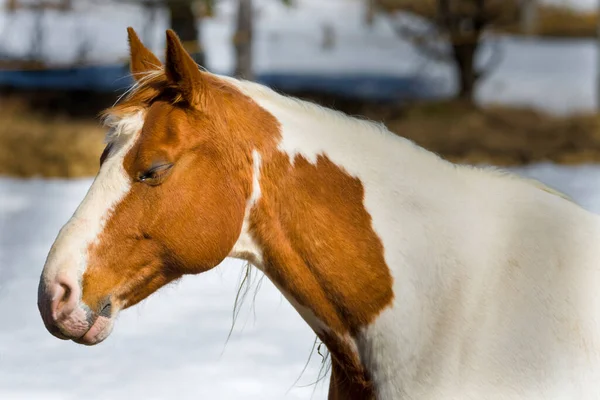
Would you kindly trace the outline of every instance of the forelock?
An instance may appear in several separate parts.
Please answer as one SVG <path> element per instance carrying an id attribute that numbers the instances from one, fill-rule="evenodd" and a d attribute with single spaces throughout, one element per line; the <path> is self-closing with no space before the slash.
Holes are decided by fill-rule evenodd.
<path id="1" fill-rule="evenodd" d="M 101 117 L 105 126 L 109 128 L 105 141 L 108 143 L 123 135 L 131 135 L 136 133 L 143 125 L 146 112 L 152 103 L 159 99 L 174 105 L 185 101 L 176 85 L 170 82 L 163 68 L 149 72 L 136 81 L 117 101 L 115 105 L 103 111 Z M 207 85 L 220 91 L 235 92 L 239 93 L 237 87 L 230 81 L 238 81 L 234 79 L 228 79 L 205 72 Z"/>
<path id="2" fill-rule="evenodd" d="M 109 129 L 104 142 L 109 143 L 121 136 L 135 134 L 142 127 L 146 112 L 151 103 L 171 89 L 163 69 L 159 69 L 148 73 L 143 77 L 135 82 L 127 91 L 120 96 L 115 105 L 103 111 L 100 115 L 103 123 Z"/>
<path id="3" fill-rule="evenodd" d="M 122 115 L 120 114 L 106 114 L 104 117 L 104 125 L 109 129 L 106 135 L 105 142 L 109 143 L 124 135 L 133 135 L 141 129 L 144 123 L 145 114 L 145 110 L 141 109 L 131 113 Z"/>

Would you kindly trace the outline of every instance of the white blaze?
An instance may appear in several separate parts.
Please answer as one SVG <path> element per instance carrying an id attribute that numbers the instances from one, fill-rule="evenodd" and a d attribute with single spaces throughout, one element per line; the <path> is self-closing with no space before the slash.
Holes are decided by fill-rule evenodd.
<path id="1" fill-rule="evenodd" d="M 134 144 L 143 124 L 143 116 L 140 112 L 132 116 L 122 119 L 114 124 L 112 130 L 108 136 L 112 143 L 110 152 L 84 199 L 71 218 L 63 227 L 54 243 L 45 263 L 43 274 L 44 281 L 48 286 L 60 277 L 68 277 L 80 282 L 88 263 L 88 250 L 91 244 L 97 240 L 116 205 L 123 199 L 130 189 L 131 181 L 124 169 L 123 162 L 125 156 Z"/>

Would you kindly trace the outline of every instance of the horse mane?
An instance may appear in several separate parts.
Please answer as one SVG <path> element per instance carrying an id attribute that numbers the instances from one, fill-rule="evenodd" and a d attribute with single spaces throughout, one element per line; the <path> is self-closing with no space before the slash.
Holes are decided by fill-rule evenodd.
<path id="1" fill-rule="evenodd" d="M 329 107 L 325 107 L 313 102 L 304 100 L 299 98 L 280 93 L 267 86 L 254 82 L 232 78 L 225 76 L 218 77 L 233 85 L 243 93 L 249 97 L 256 100 L 265 100 L 269 102 L 310 114 L 311 116 L 322 120 L 331 124 L 342 125 L 351 125 L 351 127 L 393 139 L 397 140 L 399 139 L 411 145 L 416 149 L 427 153 L 434 154 L 411 141 L 390 131 L 383 122 L 370 121 L 367 117 L 354 115 L 349 115 L 343 112 Z"/>
<path id="2" fill-rule="evenodd" d="M 432 154 L 434 153 L 417 145 L 413 142 L 392 132 L 383 124 L 354 116 L 350 116 L 342 112 L 293 97 L 281 94 L 266 86 L 254 82 L 244 81 L 229 77 L 221 77 L 236 86 L 251 98 L 265 99 L 285 106 L 290 107 L 309 112 L 315 116 L 329 121 L 335 123 L 345 123 L 352 122 L 356 126 L 372 133 L 400 138 L 413 145 L 417 149 Z M 535 179 L 523 177 L 509 171 L 496 167 L 471 166 L 459 164 L 455 164 L 456 166 L 466 168 L 468 167 L 503 178 L 521 181 L 533 186 L 543 191 L 561 198 L 573 203 L 575 202 L 570 196 Z"/>
<path id="3" fill-rule="evenodd" d="M 559 197 L 572 203 L 577 204 L 570 196 L 540 181 L 533 178 L 529 178 L 518 175 L 514 173 L 497 167 L 491 166 L 484 167 L 478 167 L 482 171 L 503 178 L 523 182 L 538 189 L 555 196 Z"/>

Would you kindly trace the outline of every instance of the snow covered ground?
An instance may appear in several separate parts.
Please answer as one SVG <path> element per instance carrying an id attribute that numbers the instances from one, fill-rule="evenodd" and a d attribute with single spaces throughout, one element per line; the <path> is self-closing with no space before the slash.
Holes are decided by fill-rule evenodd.
<path id="1" fill-rule="evenodd" d="M 440 92 L 449 93 L 453 91 L 452 70 L 446 65 L 440 65 L 421 57 L 408 43 L 400 41 L 393 31 L 387 18 L 377 18 L 373 27 L 368 30 L 364 24 L 363 0 L 294 0 L 294 7 L 284 7 L 279 0 L 256 0 L 257 33 L 255 39 L 255 70 L 260 74 L 293 72 L 342 75 L 350 73 L 385 74 L 425 77 L 439 84 Z M 498 102 L 528 105 L 560 113 L 595 109 L 596 49 L 593 41 L 554 41 L 520 40 L 507 38 L 502 40 L 504 57 L 494 74 L 480 86 L 477 96 L 483 103 Z M 87 63 L 98 64 L 113 63 L 126 58 L 127 50 L 125 28 L 130 25 L 135 27 L 149 47 L 161 55 L 164 51 L 164 31 L 167 27 L 167 19 L 164 13 L 157 16 L 154 24 L 145 23 L 147 14 L 134 6 L 104 2 L 75 1 L 76 12 L 69 14 L 49 11 L 39 22 L 45 28 L 42 43 L 42 54 L 46 60 L 56 63 L 70 63 L 82 56 Z M 203 31 L 204 44 L 207 50 L 209 67 L 215 72 L 226 73 L 232 71 L 233 61 L 231 41 L 235 9 L 235 0 L 220 0 L 215 18 L 205 20 Z M 0 52 L 25 55 L 30 49 L 32 28 L 38 23 L 29 12 L 21 11 L 11 15 L 0 11 Z M 324 26 L 333 28 L 336 46 L 328 51 L 322 48 Z M 595 0 L 546 0 L 591 9 Z M 0 10 L 5 0 L 0 0 Z"/>
<path id="2" fill-rule="evenodd" d="M 227 261 L 217 269 L 200 276 L 190 276 L 156 294 L 136 308 L 123 312 L 111 337 L 105 342 L 95 347 L 85 347 L 53 338 L 45 329 L 38 314 L 36 303 L 37 283 L 47 252 L 60 227 L 70 216 L 90 185 L 90 180 L 66 181 L 20 180 L 0 179 L 0 328 L 0 400 L 100 399 L 104 400 L 133 399 L 309 399 L 315 387 L 293 387 L 308 359 L 315 336 L 271 284 L 265 281 L 256 298 L 256 316 L 251 308 L 254 291 L 250 292 L 229 343 L 224 345 L 231 325 L 233 305 L 241 271 L 241 262 Z M 307 385 L 317 379 L 321 358 L 316 354 L 297 386 Z M 314 399 L 324 398 L 326 383 L 317 386 Z"/>
<path id="3" fill-rule="evenodd" d="M 160 291 L 138 306 L 122 313 L 111 337 L 96 347 L 86 347 L 56 339 L 46 332 L 37 311 L 36 302 L 38 278 L 48 250 L 60 226 L 66 221 L 86 192 L 91 180 L 14 180 L 0 178 L 0 356 L 0 399 L 65 400 L 85 398 L 89 400 L 152 399 L 297 399 L 326 399 L 327 379 L 315 387 L 297 387 L 314 382 L 318 375 L 320 356 L 314 356 L 296 388 L 293 384 L 301 374 L 311 349 L 314 335 L 291 307 L 266 279 L 258 292 L 254 311 L 251 307 L 254 290 L 250 294 L 232 337 L 226 347 L 225 342 L 232 318 L 232 307 L 241 271 L 240 262 L 227 261 L 217 269 L 200 276 L 187 276 L 179 283 Z M 600 166 L 561 167 L 549 164 L 539 164 L 514 170 L 524 175 L 536 178 L 569 194 L 587 209 L 600 213 Z"/>

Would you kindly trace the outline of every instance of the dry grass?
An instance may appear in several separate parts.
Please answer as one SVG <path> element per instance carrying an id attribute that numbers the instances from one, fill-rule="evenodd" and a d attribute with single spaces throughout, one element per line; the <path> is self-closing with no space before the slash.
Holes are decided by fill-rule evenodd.
<path id="1" fill-rule="evenodd" d="M 600 162 L 600 115 L 576 115 L 565 117 L 553 116 L 535 110 L 502 106 L 479 108 L 455 101 L 428 102 L 402 107 L 391 105 L 367 104 L 301 92 L 300 96 L 351 114 L 364 116 L 374 121 L 383 121 L 391 131 L 409 139 L 449 160 L 466 163 L 486 163 L 498 165 L 522 165 L 535 162 L 549 161 L 564 164 L 591 163 Z"/>
<path id="2" fill-rule="evenodd" d="M 417 104 L 406 107 L 371 104 L 316 95 L 295 94 L 354 115 L 361 115 L 376 121 L 384 121 L 391 130 L 450 160 L 465 163 L 486 163 L 498 165 L 519 165 L 541 161 L 549 161 L 566 164 L 600 162 L 600 117 L 593 115 L 557 117 L 530 110 L 505 107 L 491 107 L 479 109 L 457 102 L 441 102 Z M 13 105 L 0 107 L 0 175 L 24 177 L 74 177 L 95 175 L 103 145 L 104 130 L 94 118 L 51 117 Z"/>
<path id="3" fill-rule="evenodd" d="M 429 20 L 435 20 L 439 17 L 438 13 L 439 5 L 439 0 L 375 0 L 380 9 L 387 12 L 402 11 L 408 12 L 422 17 Z M 512 23 L 517 20 L 518 0 L 486 0 L 484 4 L 484 10 L 486 17 L 490 19 L 493 24 L 501 24 Z M 469 0 L 456 0 L 448 2 L 451 14 L 455 16 L 468 16 L 473 17 L 477 12 L 477 6 L 475 1 Z"/>
<path id="4" fill-rule="evenodd" d="M 98 122 L 92 119 L 86 120 L 71 119 L 66 117 L 57 117 L 53 118 L 29 111 L 17 104 L 2 102 L 0 106 L 0 175 L 23 177 L 68 177 L 91 176 L 96 174 L 99 162 L 99 157 L 103 148 L 104 130 L 100 126 Z"/>
<path id="5" fill-rule="evenodd" d="M 597 30 L 597 20 L 598 14 L 595 12 L 576 10 L 563 5 L 538 4 L 538 25 L 534 35 L 542 37 L 563 38 L 595 38 Z M 487 0 L 486 6 L 491 14 L 496 16 L 492 29 L 499 32 L 506 32 L 514 34 L 520 34 L 516 8 L 517 1 L 511 0 Z M 387 12 L 404 11 L 418 15 L 424 18 L 432 20 L 437 18 L 438 8 L 437 0 L 377 0 L 380 7 Z M 451 2 L 457 12 L 459 6 L 467 7 L 467 11 L 460 9 L 460 13 L 468 12 L 468 6 L 473 6 L 474 2 L 466 0 Z"/>
<path id="6" fill-rule="evenodd" d="M 519 165 L 543 161 L 550 161 L 563 164 L 572 164 L 594 162 L 600 162 L 600 117 L 596 115 L 577 115 L 566 117 L 556 117 L 532 110 L 497 106 L 480 109 L 454 102 L 443 102 L 411 106 L 401 114 L 386 118 L 386 123 L 391 130 L 418 143 L 422 146 L 456 162 L 479 163 L 488 163 L 498 165 Z"/>
<path id="7" fill-rule="evenodd" d="M 554 6 L 548 5 L 541 8 L 539 12 L 537 35 L 545 37 L 570 38 L 595 38 L 597 33 L 597 20 L 598 14 L 593 12 L 576 11 L 564 6 Z"/>

